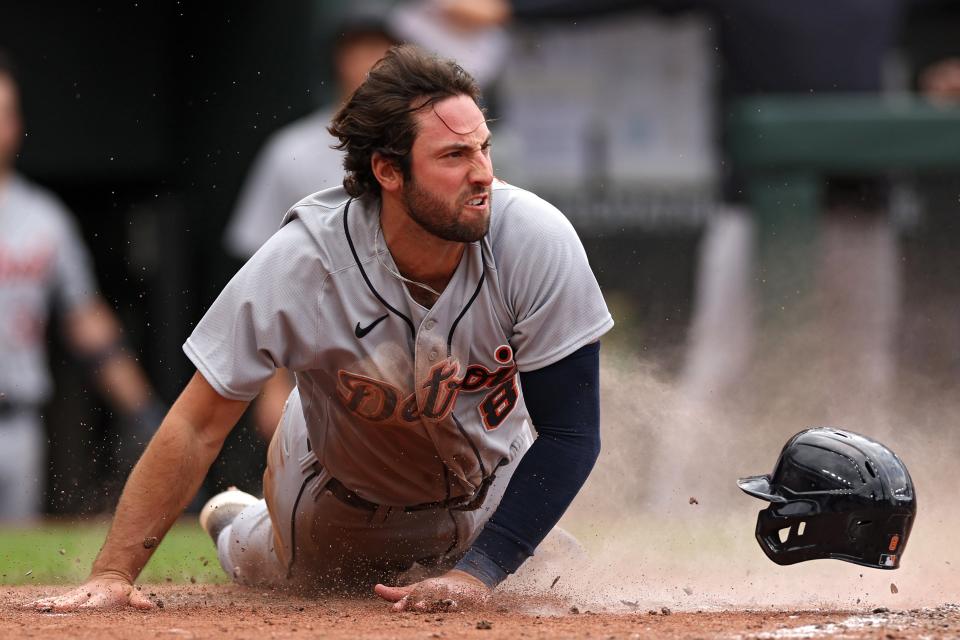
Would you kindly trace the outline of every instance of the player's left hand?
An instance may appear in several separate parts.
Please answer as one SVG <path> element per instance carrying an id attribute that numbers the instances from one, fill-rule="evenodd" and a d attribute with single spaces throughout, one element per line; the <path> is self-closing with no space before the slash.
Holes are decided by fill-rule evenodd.
<path id="1" fill-rule="evenodd" d="M 491 591 L 482 581 L 465 572 L 453 569 L 441 576 L 421 581 L 408 586 L 396 587 L 377 584 L 373 590 L 383 599 L 394 602 L 393 611 L 405 611 L 436 612 L 460 610 L 480 606 L 489 598 Z"/>

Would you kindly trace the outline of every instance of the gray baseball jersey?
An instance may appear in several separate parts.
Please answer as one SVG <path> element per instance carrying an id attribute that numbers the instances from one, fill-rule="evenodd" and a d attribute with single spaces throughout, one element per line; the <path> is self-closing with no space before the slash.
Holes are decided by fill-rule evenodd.
<path id="1" fill-rule="evenodd" d="M 327 128 L 334 114 L 333 108 L 325 108 L 284 127 L 271 136 L 255 161 L 238 200 L 237 206 L 226 230 L 225 243 L 231 254 L 244 259 L 249 258 L 278 228 L 284 211 L 311 193 L 341 184 L 343 179 L 343 153 L 331 147 L 340 141 L 330 135 Z"/>
<path id="2" fill-rule="evenodd" d="M 49 396 L 51 384 L 46 358 L 45 331 L 51 300 L 54 296 L 65 310 L 89 301 L 96 291 L 89 256 L 68 211 L 51 193 L 15 174 L 0 192 L 0 392 L 13 402 L 37 405 Z"/>
<path id="3" fill-rule="evenodd" d="M 288 211 L 282 227 L 230 281 L 185 343 L 184 350 L 208 382 L 224 397 L 250 401 L 278 366 L 294 370 L 313 454 L 332 476 L 368 501 L 391 506 L 411 505 L 471 494 L 500 465 L 511 459 L 511 446 L 530 426 L 517 373 L 546 367 L 598 338 L 614 325 L 577 235 L 559 211 L 530 192 L 496 181 L 493 188 L 490 232 L 480 241 L 469 244 L 453 277 L 431 309 L 420 306 L 381 262 L 397 269 L 381 241 L 379 258 L 373 249 L 379 224 L 378 201 L 351 198 L 339 187 L 313 194 Z"/>

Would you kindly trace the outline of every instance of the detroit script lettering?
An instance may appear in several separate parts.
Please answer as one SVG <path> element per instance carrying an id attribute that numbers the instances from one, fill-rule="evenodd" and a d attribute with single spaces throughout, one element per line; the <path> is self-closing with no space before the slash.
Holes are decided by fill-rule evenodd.
<path id="1" fill-rule="evenodd" d="M 477 407 L 486 429 L 495 430 L 515 407 L 519 397 L 517 381 L 517 368 L 513 360 L 512 348 L 503 344 L 495 350 L 495 359 L 503 365 L 492 371 L 480 364 L 469 365 L 461 377 L 461 363 L 456 357 L 449 357 L 432 367 L 426 379 L 418 383 L 425 390 L 423 407 L 418 407 L 416 392 L 405 396 L 395 386 L 380 380 L 339 369 L 337 391 L 341 401 L 348 410 L 359 417 L 372 422 L 396 421 L 410 423 L 425 419 L 436 422 L 444 420 L 452 412 L 459 394 L 489 390 Z"/>

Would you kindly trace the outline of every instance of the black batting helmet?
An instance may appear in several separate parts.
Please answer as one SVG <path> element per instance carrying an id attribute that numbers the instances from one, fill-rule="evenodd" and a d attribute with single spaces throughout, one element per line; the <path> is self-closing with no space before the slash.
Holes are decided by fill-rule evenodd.
<path id="1" fill-rule="evenodd" d="M 776 563 L 786 565 L 813 559 L 832 558 L 881 569 L 897 569 L 916 514 L 916 497 L 912 479 L 900 458 L 884 445 L 864 436 L 837 428 L 811 428 L 796 434 L 785 444 L 772 474 L 741 478 L 737 483 L 744 492 L 771 503 L 758 514 L 756 537 L 765 554 Z"/>

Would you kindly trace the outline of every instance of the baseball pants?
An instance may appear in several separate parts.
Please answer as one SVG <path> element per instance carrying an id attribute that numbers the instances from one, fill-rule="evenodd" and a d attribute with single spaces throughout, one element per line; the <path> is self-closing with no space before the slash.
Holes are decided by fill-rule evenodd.
<path id="1" fill-rule="evenodd" d="M 20 522 L 36 518 L 40 512 L 45 478 L 44 462 L 45 446 L 44 428 L 38 413 L 33 410 L 19 410 L 0 417 L 0 522 Z"/>
<path id="2" fill-rule="evenodd" d="M 293 390 L 270 446 L 264 483 L 265 499 L 245 509 L 221 533 L 217 541 L 218 557 L 223 568 L 237 583 L 315 591 L 367 591 L 375 582 L 390 582 L 417 563 L 428 572 L 436 575 L 451 567 L 466 552 L 498 505 L 520 458 L 533 442 L 531 430 L 527 428 L 514 444 L 512 461 L 500 467 L 481 507 L 472 511 L 442 508 L 413 511 L 386 507 L 374 511 L 344 503 L 315 479 L 308 481 L 313 470 L 300 463 L 308 453 L 306 428 L 297 390 Z"/>

